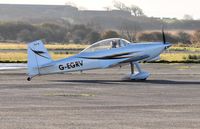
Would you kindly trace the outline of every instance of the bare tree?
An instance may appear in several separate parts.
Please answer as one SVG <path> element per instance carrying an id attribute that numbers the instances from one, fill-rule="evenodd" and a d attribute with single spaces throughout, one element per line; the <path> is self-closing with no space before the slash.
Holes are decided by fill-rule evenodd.
<path id="1" fill-rule="evenodd" d="M 95 31 L 100 32 L 98 33 L 103 33 L 103 29 L 104 30 L 100 23 L 96 22 L 92 20 L 91 21 L 87 23 L 87 27 L 88 26 Z"/>
<path id="2" fill-rule="evenodd" d="M 143 10 L 139 7 L 135 5 L 131 5 L 130 7 L 125 5 L 125 4 L 119 1 L 114 1 L 114 7 L 117 9 L 124 11 L 131 12 L 132 15 L 137 16 L 143 16 L 144 14 Z"/>
<path id="3" fill-rule="evenodd" d="M 132 14 L 132 15 L 137 16 L 143 16 L 144 15 L 143 11 L 140 7 L 133 5 L 131 5 L 130 10 Z"/>
<path id="4" fill-rule="evenodd" d="M 125 4 L 119 1 L 115 1 L 117 0 L 113 1 L 114 5 L 113 6 L 117 9 L 125 11 L 125 10 L 127 7 Z M 126 11 L 127 11 L 127 10 L 126 9 Z"/>
<path id="5" fill-rule="evenodd" d="M 122 23 L 119 29 L 120 30 L 120 34 L 122 37 L 127 39 L 132 42 L 136 42 L 137 41 L 137 37 L 138 33 L 142 30 L 142 28 L 139 23 L 134 22 L 130 24 L 131 23 L 127 23 L 125 22 L 123 23 Z"/>
<path id="6" fill-rule="evenodd" d="M 193 35 L 192 39 L 192 43 L 195 44 L 200 44 L 200 30 L 197 30 Z"/>

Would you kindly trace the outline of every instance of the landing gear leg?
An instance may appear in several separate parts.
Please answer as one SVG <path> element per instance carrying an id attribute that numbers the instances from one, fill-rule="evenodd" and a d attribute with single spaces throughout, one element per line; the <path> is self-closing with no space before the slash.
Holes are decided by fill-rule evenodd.
<path id="1" fill-rule="evenodd" d="M 129 75 L 129 79 L 132 80 L 145 80 L 151 75 L 147 72 L 143 71 L 142 70 L 138 62 L 132 62 L 130 63 L 131 69 L 131 74 Z M 137 70 L 137 71 L 136 73 L 134 67 L 135 66 Z"/>
<path id="2" fill-rule="evenodd" d="M 132 62 L 130 63 L 131 69 L 131 74 L 134 74 L 134 63 Z"/>

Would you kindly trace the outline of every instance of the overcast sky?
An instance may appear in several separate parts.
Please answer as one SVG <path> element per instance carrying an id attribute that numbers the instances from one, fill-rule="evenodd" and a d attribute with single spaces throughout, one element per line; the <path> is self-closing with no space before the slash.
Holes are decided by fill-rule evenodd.
<path id="1" fill-rule="evenodd" d="M 129 5 L 133 4 L 137 5 L 143 9 L 145 14 L 148 16 L 161 17 L 176 17 L 180 19 L 183 18 L 184 14 L 188 14 L 193 16 L 196 19 L 200 19 L 200 0 L 117 0 Z M 113 0 L 0 0 L 0 3 L 17 4 L 46 4 L 50 5 L 52 4 L 63 5 L 69 1 L 73 2 L 75 4 L 79 7 L 92 10 L 103 10 L 105 6 L 106 7 L 111 6 L 112 8 Z"/>

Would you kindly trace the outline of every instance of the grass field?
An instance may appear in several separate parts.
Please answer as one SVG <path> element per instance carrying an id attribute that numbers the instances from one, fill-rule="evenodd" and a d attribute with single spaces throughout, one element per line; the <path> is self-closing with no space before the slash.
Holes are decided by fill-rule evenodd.
<path id="1" fill-rule="evenodd" d="M 161 59 L 160 59 L 161 61 L 174 62 L 190 62 L 195 63 L 196 61 L 196 63 L 200 62 L 200 53 L 198 54 L 181 53 L 163 53 L 165 54 L 161 54 Z"/>
<path id="2" fill-rule="evenodd" d="M 20 63 L 24 62 L 23 63 L 27 62 L 27 53 L 19 52 L 8 52 L 4 53 L 0 53 L 0 62 L 5 63 Z M 62 59 L 60 58 L 65 58 L 73 55 L 69 54 L 60 54 L 50 53 L 51 57 L 55 60 Z"/>
<path id="3" fill-rule="evenodd" d="M 200 48 L 190 47 L 172 47 L 167 51 L 170 53 L 165 53 L 161 54 L 161 58 L 159 62 L 166 62 L 171 63 L 175 62 L 182 63 L 188 62 L 195 63 L 200 63 L 200 53 L 191 53 L 194 52 L 200 52 Z M 27 49 L 27 45 L 22 43 L 0 43 L 0 61 L 1 62 L 9 63 L 10 62 L 19 62 L 17 63 L 23 62 L 27 62 L 27 54 L 25 50 Z M 74 54 L 75 54 L 87 47 L 88 47 L 88 45 L 72 44 L 59 44 L 55 43 L 53 44 L 46 44 L 45 47 L 47 47 L 48 50 L 51 50 L 50 55 L 51 53 L 52 58 L 55 60 L 68 57 L 73 55 Z M 76 50 L 75 52 L 71 52 L 67 50 Z M 61 52 L 55 51 L 57 50 L 62 50 Z M 5 52 L 1 50 L 9 50 Z M 18 52 L 14 51 L 12 50 L 19 50 Z"/>
<path id="4" fill-rule="evenodd" d="M 45 47 L 50 50 L 63 50 L 72 49 L 76 50 L 76 49 L 80 50 L 85 48 L 89 45 L 75 44 L 66 44 L 68 43 L 64 44 L 65 43 L 61 44 L 55 43 L 53 44 L 46 44 Z M 0 43 L 0 50 L 25 50 L 27 49 L 27 45 L 23 43 Z"/>
<path id="5" fill-rule="evenodd" d="M 200 48 L 192 47 L 178 47 L 174 46 L 174 47 L 169 48 L 169 51 L 183 51 L 196 52 L 200 52 Z"/>

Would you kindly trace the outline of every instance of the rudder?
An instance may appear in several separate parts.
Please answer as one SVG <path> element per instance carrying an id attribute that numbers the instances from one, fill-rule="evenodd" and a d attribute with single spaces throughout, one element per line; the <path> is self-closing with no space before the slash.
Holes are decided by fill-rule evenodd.
<path id="1" fill-rule="evenodd" d="M 28 67 L 29 77 L 34 77 L 32 76 L 40 75 L 40 68 L 41 66 L 52 62 L 52 59 L 49 54 L 42 41 L 40 40 L 36 41 L 35 41 L 28 44 Z"/>

